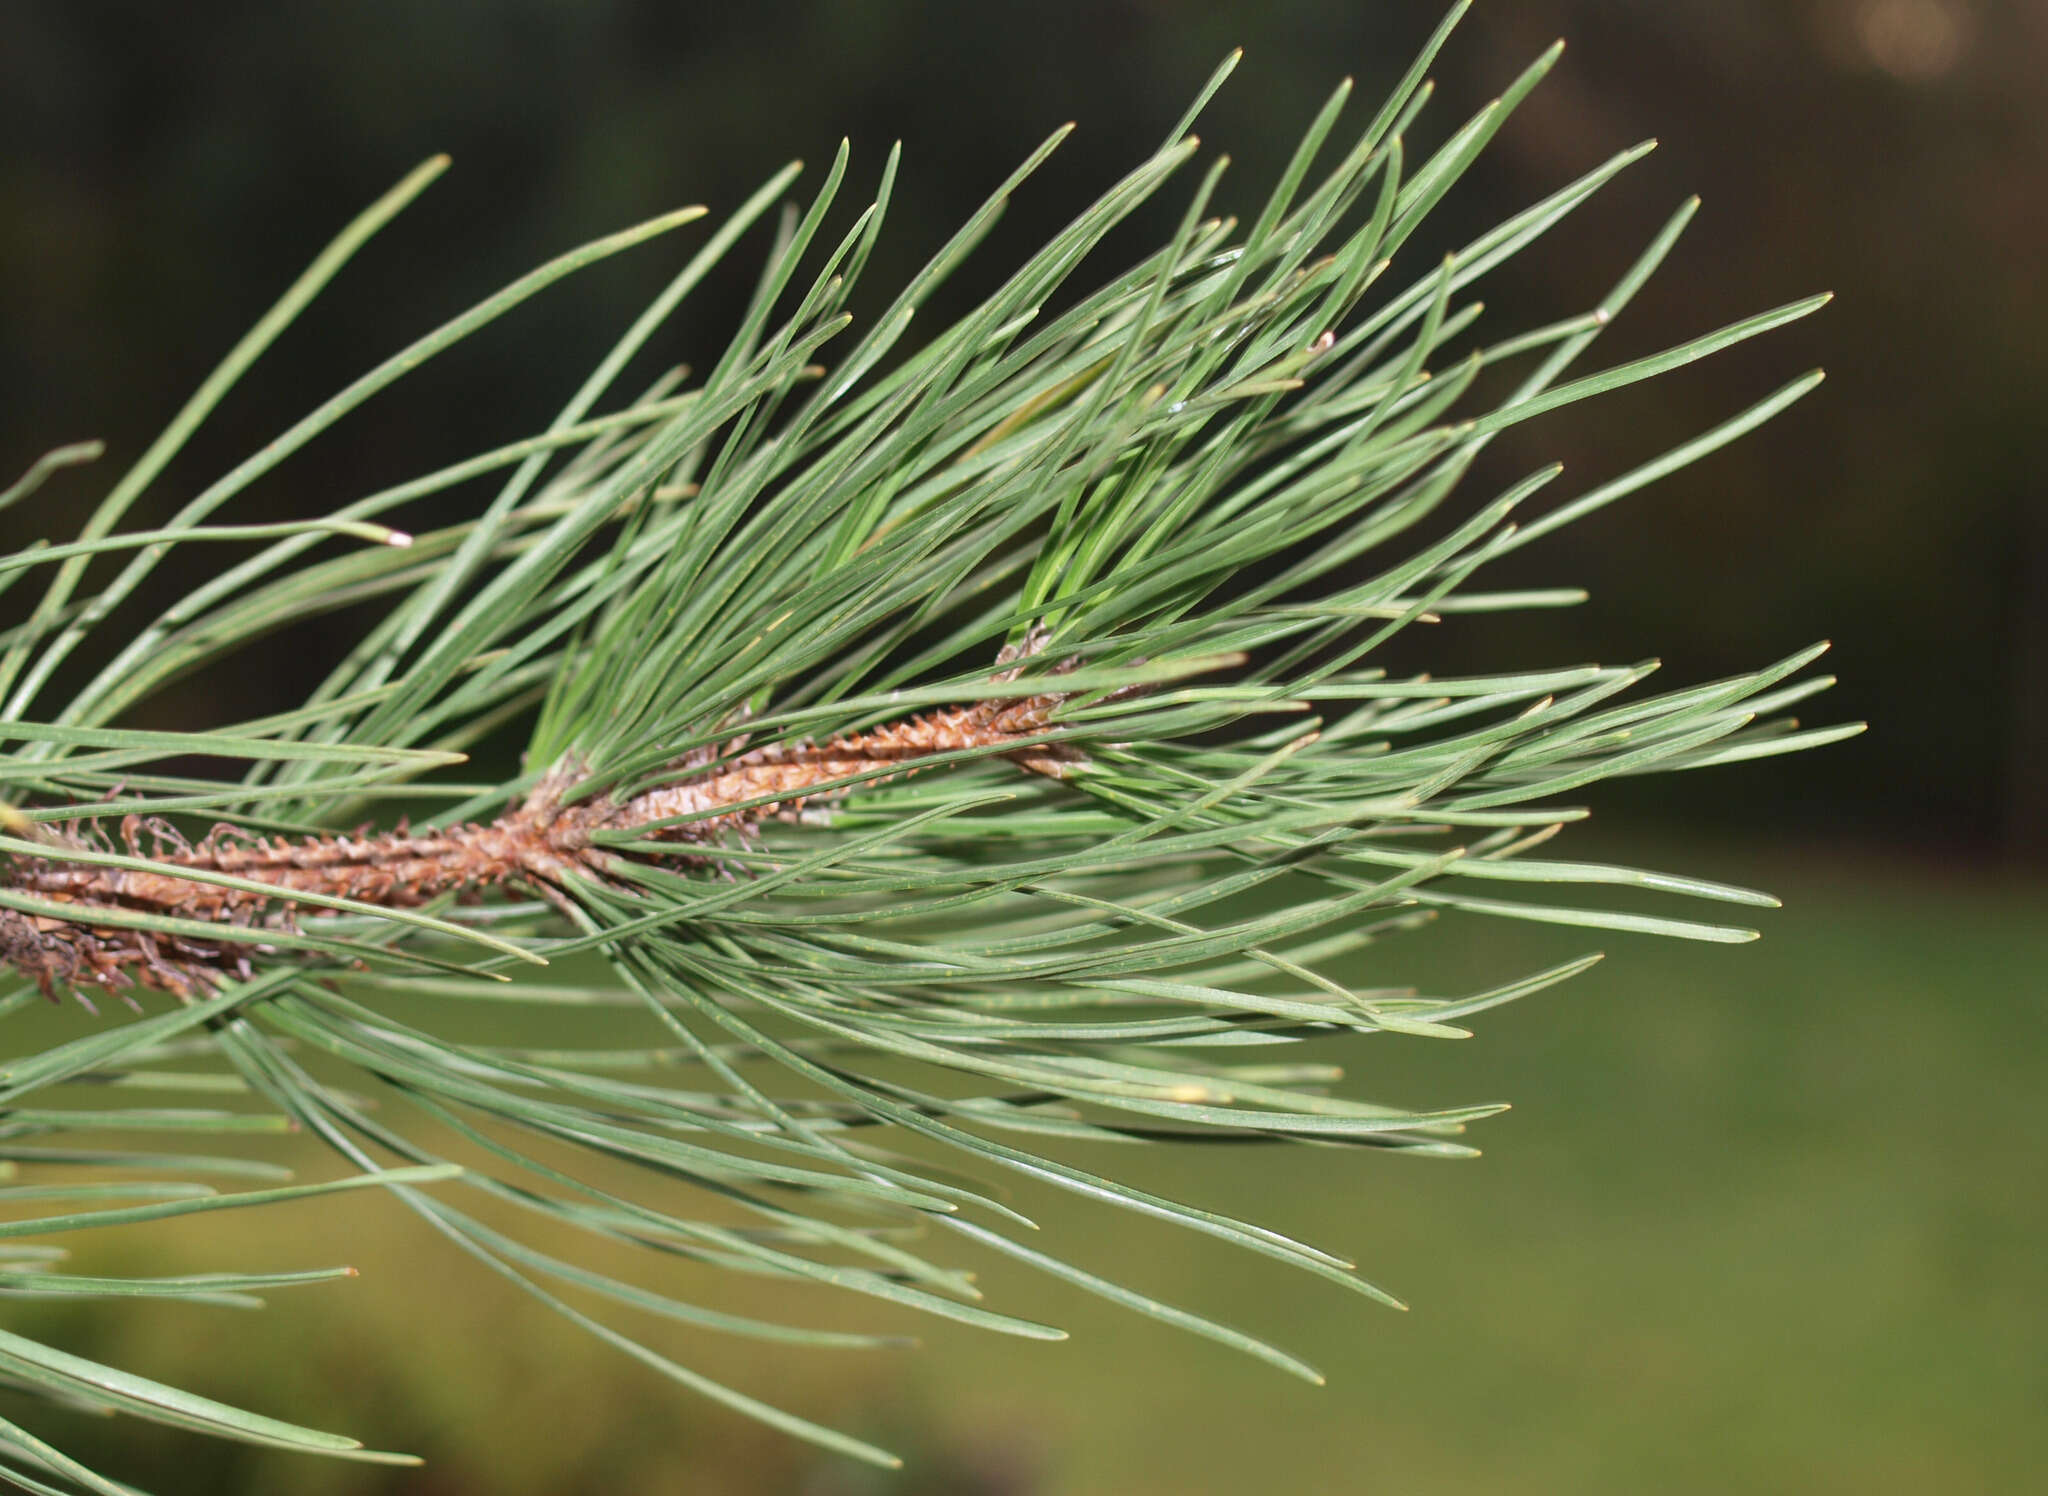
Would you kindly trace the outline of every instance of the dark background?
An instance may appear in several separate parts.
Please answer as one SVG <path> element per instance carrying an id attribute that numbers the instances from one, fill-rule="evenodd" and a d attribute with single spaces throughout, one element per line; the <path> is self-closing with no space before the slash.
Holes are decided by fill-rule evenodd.
<path id="1" fill-rule="evenodd" d="M 2039 102 L 2048 6 L 1980 0 L 1547 0 L 1481 6 L 1438 65 L 1439 95 L 1419 134 L 1437 140 L 1558 34 L 1571 48 L 1409 254 L 1412 268 L 1644 135 L 1664 146 L 1485 289 L 1493 335 L 1587 306 L 1681 197 L 1699 191 L 1706 208 L 1674 258 L 1595 353 L 1611 362 L 1821 288 L 1839 295 L 1823 316 L 1697 368 L 1520 431 L 1505 458 L 1522 470 L 1555 456 L 1587 483 L 1710 425 L 1807 366 L 1830 369 L 1824 389 L 1758 435 L 1526 554 L 1514 574 L 1594 590 L 1586 608 L 1444 631 L 1437 669 L 1662 654 L 1674 681 L 1732 672 L 1829 636 L 1843 683 L 1819 715 L 1870 719 L 1871 735 L 1826 755 L 1622 795 L 1629 812 L 1728 819 L 1982 859 L 2048 857 L 2048 509 L 2042 491 L 2048 113 Z M 1150 149 L 1232 44 L 1249 55 L 1200 128 L 1235 160 L 1224 205 L 1251 208 L 1330 85 L 1351 72 L 1372 101 L 1438 18 L 1437 3 L 1260 3 L 690 5 L 374 1 L 349 5 L 13 6 L 0 62 L 0 461 L 16 470 L 57 441 L 103 435 L 112 456 L 7 521 L 61 533 L 344 219 L 428 153 L 450 151 L 456 169 L 347 271 L 205 431 L 147 509 L 160 514 L 376 359 L 553 252 L 684 201 L 726 210 L 786 159 L 823 163 L 842 133 L 854 140 L 856 181 L 871 182 L 890 140 L 905 142 L 906 169 L 869 286 L 893 287 L 1053 125 L 1083 126 L 1019 198 L 978 266 L 990 278 Z M 235 511 L 310 514 L 441 461 L 535 430 L 681 252 L 655 248 L 568 284 L 356 416 Z M 745 287 L 743 255 L 678 321 L 659 355 L 706 362 Z M 269 702 L 200 702 L 189 694 L 158 709 L 192 720 Z M 270 694 L 288 705 L 301 682 L 279 675 Z"/>
<path id="2" fill-rule="evenodd" d="M 63 1346 L 431 1459 L 417 1476 L 262 1457 L 123 1422 L 33 1424 L 158 1491 L 1068 1493 L 1234 1490 L 1847 1492 L 2021 1490 L 2041 1469 L 2043 1198 L 2035 1186 L 2048 919 L 2048 506 L 2042 491 L 2048 352 L 2048 3 L 2009 0 L 1489 0 L 1444 51 L 1418 143 L 1439 141 L 1559 34 L 1571 48 L 1396 267 L 1387 284 L 1649 133 L 1665 144 L 1485 287 L 1484 338 L 1588 307 L 1689 192 L 1704 212 L 1587 365 L 1614 363 L 1823 288 L 1839 298 L 1821 315 L 1665 379 L 1531 423 L 1488 454 L 1515 473 L 1557 456 L 1587 486 L 1718 422 L 1815 364 L 1829 382 L 1760 433 L 1518 556 L 1497 580 L 1592 589 L 1579 610 L 1452 621 L 1412 642 L 1414 667 L 1450 671 L 1662 655 L 1670 685 L 1753 667 L 1826 636 L 1842 681 L 1813 719 L 1869 718 L 1871 733 L 1816 755 L 1607 787 L 1595 799 L 1629 855 L 1786 894 L 1759 948 L 1628 942 L 1585 982 L 1490 1017 L 1478 1042 L 1375 1049 L 1365 1089 L 1401 1101 L 1515 1100 L 1472 1169 L 1207 1150 L 1128 1163 L 1142 1182 L 1358 1252 L 1418 1309 L 1384 1316 L 1104 1213 L 1045 1206 L 1048 1246 L 1303 1349 L 1333 1373 L 1320 1395 L 1079 1297 L 991 1274 L 1002 1306 L 1074 1328 L 1071 1346 L 1021 1347 L 939 1329 L 928 1351 L 882 1362 L 688 1342 L 683 1360 L 911 1455 L 908 1475 L 872 1478 L 692 1400 L 473 1275 L 388 1206 L 254 1214 L 232 1232 L 105 1233 L 87 1272 L 301 1266 L 309 1233 L 341 1232 L 365 1282 L 227 1324 L 201 1308 L 41 1321 Z M 137 514 L 156 519 L 377 360 L 555 252 L 684 202 L 725 212 L 792 156 L 821 168 L 849 135 L 860 200 L 894 138 L 907 152 L 890 224 L 867 274 L 874 307 L 1054 125 L 1081 122 L 926 322 L 935 326 L 1151 149 L 1230 46 L 1248 56 L 1199 129 L 1234 160 L 1223 204 L 1252 208 L 1333 83 L 1355 73 L 1360 123 L 1440 15 L 1437 0 L 721 6 L 376 0 L 348 5 L 12 4 L 0 43 L 0 464 L 10 476 L 57 442 L 104 436 L 110 457 L 0 517 L 0 545 L 68 535 L 219 357 L 344 222 L 427 154 L 451 152 L 455 169 L 353 263 L 234 394 Z M 306 515 L 539 427 L 704 231 L 694 229 L 569 281 L 356 414 L 222 516 Z M 355 619 L 153 701 L 151 725 L 200 726 L 292 705 Z M 1486 984 L 1588 947 L 1480 920 L 1437 943 L 1425 982 Z M 665 333 L 654 362 L 712 361 L 762 238 Z M 737 1310 L 780 1313 L 779 1291 L 718 1282 Z M 1184 200 L 1169 191 L 1124 247 L 1169 230 Z"/>

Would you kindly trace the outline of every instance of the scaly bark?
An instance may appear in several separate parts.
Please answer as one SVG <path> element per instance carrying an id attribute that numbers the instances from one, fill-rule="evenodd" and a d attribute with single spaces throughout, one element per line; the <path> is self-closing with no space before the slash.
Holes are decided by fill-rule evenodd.
<path id="1" fill-rule="evenodd" d="M 1029 772 L 1061 778 L 1079 758 L 1070 747 L 1042 740 L 1065 693 L 984 701 L 916 716 L 823 743 L 776 743 L 748 751 L 743 737 L 678 761 L 671 780 L 623 801 L 594 797 L 565 805 L 564 794 L 577 781 L 574 765 L 555 772 L 504 815 L 487 824 L 289 840 L 258 837 L 225 825 L 193 844 L 163 821 L 124 817 L 120 835 L 129 852 L 159 864 L 148 871 L 33 857 L 16 858 L 0 877 L 0 885 L 62 907 L 43 914 L 0 908 L 0 959 L 37 981 L 46 995 L 87 987 L 124 992 L 138 985 L 186 997 L 212 988 L 221 977 L 253 975 L 253 961 L 279 955 L 252 932 L 293 927 L 300 894 L 320 894 L 380 907 L 415 907 L 449 894 L 472 895 L 497 886 L 562 901 L 577 877 L 607 878 L 622 860 L 646 859 L 597 845 L 597 833 L 649 828 L 645 839 L 674 846 L 673 860 L 706 861 L 708 849 L 730 834 L 749 835 L 766 819 L 790 819 L 839 781 L 868 774 L 892 779 L 938 754 L 1019 744 L 1007 757 Z M 219 942 L 96 922 L 95 911 L 174 915 L 222 927 Z M 260 892 L 179 877 L 179 869 L 229 874 L 266 885 Z M 91 846 L 74 828 L 59 835 L 82 850 Z M 1015 678 L 1014 664 L 996 679 Z"/>

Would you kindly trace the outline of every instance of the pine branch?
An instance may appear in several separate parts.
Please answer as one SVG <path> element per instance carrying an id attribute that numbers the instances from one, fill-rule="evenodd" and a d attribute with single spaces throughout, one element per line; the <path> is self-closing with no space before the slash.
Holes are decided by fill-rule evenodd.
<path id="1" fill-rule="evenodd" d="M 562 277 L 703 217 L 680 210 L 562 256 L 399 352 L 147 530 L 122 529 L 141 494 L 289 321 L 441 169 L 430 162 L 349 227 L 100 503 L 76 541 L 0 558 L 0 589 L 46 580 L 0 639 L 0 956 L 26 980 L 1 1017 L 63 990 L 170 995 L 0 1071 L 0 1162 L 94 1173 L 87 1184 L 31 1184 L 0 1245 L 36 1293 L 117 1292 L 21 1238 L 378 1183 L 486 1268 L 667 1378 L 823 1446 L 875 1462 L 887 1453 L 727 1388 L 571 1304 L 558 1289 L 700 1326 L 797 1343 L 876 1346 L 895 1339 L 758 1322 L 540 1251 L 521 1225 L 791 1282 L 826 1285 L 1000 1332 L 1060 1333 L 986 1305 L 939 1249 L 956 1238 L 1317 1380 L 1281 1349 L 1009 1234 L 1028 1223 L 981 1181 L 1010 1173 L 1179 1225 L 1390 1302 L 1342 1254 L 1150 1193 L 1071 1162 L 1068 1144 L 1298 1142 L 1468 1157 L 1466 1126 L 1495 1105 L 1409 1110 L 1346 1095 L 1333 1068 L 1290 1060 L 1287 1045 L 1375 1033 L 1462 1035 L 1464 1018 L 1545 989 L 1597 955 L 1467 995 L 1365 986 L 1367 952 L 1446 910 L 1713 941 L 1754 933 L 1610 907 L 1608 889 L 1753 905 L 1768 895 L 1680 876 L 1539 855 L 1583 815 L 1566 797 L 1607 777 L 1708 766 L 1815 746 L 1858 729 L 1801 729 L 1786 713 L 1827 679 L 1801 677 L 1818 648 L 1742 677 L 1640 696 L 1654 664 L 1392 679 L 1371 662 L 1414 624 L 1460 614 L 1572 605 L 1571 589 L 1476 590 L 1490 563 L 1709 454 L 1818 383 L 1808 374 L 1665 455 L 1517 525 L 1560 476 L 1547 467 L 1455 515 L 1450 503 L 1486 445 L 1509 426 L 1652 377 L 1815 311 L 1824 297 L 1713 330 L 1665 353 L 1566 378 L 1673 247 L 1694 203 L 1588 311 L 1468 348 L 1481 309 L 1459 298 L 1638 160 L 1615 157 L 1389 292 L 1380 289 L 1404 245 L 1556 59 L 1551 52 L 1416 165 L 1406 155 L 1448 21 L 1385 107 L 1313 178 L 1349 98 L 1341 87 L 1248 227 L 1211 209 L 1220 163 L 1196 184 L 1172 240 L 1088 291 L 1068 286 L 1108 235 L 1198 154 L 1188 116 L 1171 139 L 953 324 L 911 349 L 903 335 L 1059 134 L 851 341 L 846 305 L 887 214 L 896 157 L 836 240 L 825 233 L 850 165 L 843 147 L 815 197 L 783 215 L 740 328 L 706 374 L 682 370 L 609 407 L 614 387 L 678 304 L 786 196 L 781 172 L 707 240 L 542 431 L 318 516 L 267 529 L 212 516 L 375 393 Z M 122 724 L 150 696 L 280 629 L 354 605 L 382 610 L 359 644 L 294 710 L 209 732 L 149 732 Z M 346 1454 L 353 1442 L 243 1414 L 13 1336 L 0 1339 L 0 1376 L 59 1398 L 267 1444 Z M 626 1047 L 601 1047 L 577 1022 L 554 1044 L 457 1042 L 436 1031 L 450 1005 L 502 1002 L 582 1019 L 595 1007 L 634 1027 Z M 331 1183 L 221 1194 L 190 1175 L 276 1179 L 206 1136 L 297 1127 L 352 1171 Z M 12 1424 L 0 1424 L 0 1477 L 37 1489 L 120 1489 Z M 473 519 L 416 535 L 393 529 L 402 507 L 482 479 L 498 483 Z M 276 1274 L 147 1280 L 117 1291 L 214 1299 L 305 1280 Z M 67 1105 L 65 1087 L 204 1091 L 207 1109 Z M 454 778 L 479 740 L 519 727 L 525 768 L 508 782 Z M 173 1129 L 200 1141 L 172 1154 L 72 1145 L 112 1128 Z M 141 617 L 144 580 L 174 551 L 197 581 L 166 609 Z M 966 1174 L 881 1146 L 911 1136 L 954 1150 Z M 95 453 L 52 453 L 0 505 Z M 216 571 L 198 561 L 213 540 L 264 547 Z M 578 983 L 557 974 L 574 957 L 602 970 Z"/>

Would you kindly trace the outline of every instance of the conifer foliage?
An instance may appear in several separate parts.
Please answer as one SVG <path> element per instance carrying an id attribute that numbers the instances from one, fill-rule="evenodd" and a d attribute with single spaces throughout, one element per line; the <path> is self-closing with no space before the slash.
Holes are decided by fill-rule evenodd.
<path id="1" fill-rule="evenodd" d="M 1339 87 L 1248 223 L 1212 208 L 1222 171 L 1188 130 L 1232 58 L 1159 148 L 955 322 L 912 339 L 913 317 L 1060 141 L 1055 133 L 865 328 L 844 311 L 887 215 L 897 157 L 859 213 L 840 213 L 848 151 L 791 207 L 792 166 L 711 231 L 543 432 L 299 523 L 234 524 L 234 500 L 369 398 L 566 275 L 706 217 L 688 208 L 569 252 L 391 356 L 147 531 L 123 524 L 173 454 L 313 296 L 446 165 L 429 161 L 346 228 L 97 506 L 78 539 L 0 558 L 0 586 L 28 599 L 0 640 L 5 831 L 0 843 L 0 956 L 21 980 L 0 1014 L 72 995 L 96 1005 L 57 1046 L 6 1060 L 1 1152 L 22 1174 L 0 1232 L 0 1295 L 245 1297 L 347 1269 L 142 1280 L 79 1277 L 38 1237 L 371 1186 L 392 1191 L 462 1253 L 694 1392 L 864 1460 L 889 1454 L 729 1387 L 613 1326 L 608 1306 L 800 1345 L 893 1345 L 895 1339 L 749 1320 L 538 1248 L 522 1227 L 853 1293 L 1016 1336 L 1060 1333 L 980 1299 L 960 1261 L 990 1251 L 1315 1380 L 1289 1352 L 1054 1255 L 999 1191 L 1016 1174 L 1190 1230 L 1384 1299 L 1337 1254 L 1072 1163 L 1075 1140 L 1309 1142 L 1454 1158 L 1487 1105 L 1418 1112 L 1374 1103 L 1288 1051 L 1309 1038 L 1458 1035 L 1466 1017 L 1565 980 L 1596 958 L 1441 998 L 1364 985 L 1371 946 L 1456 911 L 1724 942 L 1746 929 L 1604 907 L 1618 888 L 1761 906 L 1753 891 L 1551 855 L 1592 781 L 1774 755 L 1854 732 L 1794 725 L 1814 648 L 1739 678 L 1644 695 L 1648 663 L 1440 679 L 1388 675 L 1375 656 L 1397 632 L 1453 614 L 1571 605 L 1575 591 L 1485 591 L 1486 565 L 1728 443 L 1816 386 L 1806 374 L 1675 451 L 1559 501 L 1555 466 L 1475 500 L 1460 481 L 1501 430 L 1700 358 L 1814 311 L 1817 296 L 1592 373 L 1584 357 L 1684 230 L 1689 202 L 1587 311 L 1513 336 L 1484 332 L 1469 290 L 1645 154 L 1628 149 L 1449 255 L 1422 261 L 1410 246 L 1428 215 L 1557 58 L 1553 49 L 1432 150 L 1411 152 L 1447 22 L 1384 107 L 1358 127 Z M 300 619 L 371 603 L 378 621 L 296 711 L 185 734 L 123 726 L 144 698 Z M 229 1407 L 0 1329 L 0 1378 L 53 1398 L 268 1445 L 381 1460 L 352 1441 Z M 679 304 L 758 224 L 769 244 L 738 332 L 713 360 L 622 399 L 615 386 Z M 37 1491 L 123 1489 L 16 1424 L 0 1420 L 0 1477 Z M 288 1125 L 328 1145 L 337 1177 L 290 1185 L 230 1143 Z M 1171 189 L 1186 205 L 1171 240 L 1124 268 L 1090 252 L 1140 205 Z M 446 1017 L 502 1004 L 562 1015 L 553 1046 L 443 1037 Z M 393 527 L 422 495 L 494 484 L 469 521 L 415 536 Z M 523 773 L 503 784 L 464 773 L 466 749 L 508 728 L 526 733 Z M 141 583 L 172 557 L 195 583 L 171 606 L 137 615 Z M 108 1130 L 170 1128 L 186 1152 L 111 1150 Z M 35 465 L 5 503 L 94 453 L 66 447 Z M 638 1037 L 626 1047 L 574 1042 L 595 1011 Z M 106 1106 L 105 1099 L 210 1092 L 211 1106 Z"/>

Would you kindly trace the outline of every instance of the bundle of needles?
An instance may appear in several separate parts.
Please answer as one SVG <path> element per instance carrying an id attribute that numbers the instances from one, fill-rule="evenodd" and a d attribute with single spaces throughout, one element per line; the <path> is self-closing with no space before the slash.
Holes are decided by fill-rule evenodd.
<path id="1" fill-rule="evenodd" d="M 563 277 L 706 216 L 688 208 L 570 251 L 390 356 L 148 530 L 123 525 L 195 429 L 325 284 L 447 165 L 429 161 L 348 226 L 99 503 L 77 539 L 0 557 L 0 588 L 43 577 L 34 605 L 0 635 L 0 958 L 22 979 L 0 1012 L 81 1026 L 0 1070 L 0 1164 L 172 1174 L 24 1194 L 10 1239 L 369 1186 L 387 1189 L 474 1261 L 684 1388 L 861 1460 L 888 1453 L 718 1382 L 561 1294 L 783 1343 L 882 1347 L 902 1337 L 770 1322 L 700 1298 L 727 1271 L 844 1292 L 1026 1338 L 1061 1332 L 996 1308 L 935 1248 L 963 1242 L 1318 1381 L 1293 1353 L 1068 1259 L 992 1181 L 1008 1176 L 1215 1238 L 1391 1303 L 1339 1253 L 1138 1188 L 1077 1160 L 1078 1144 L 1297 1143 L 1452 1159 L 1493 1103 L 1417 1111 L 1354 1097 L 1319 1040 L 1462 1036 L 1464 1019 L 1582 972 L 1598 953 L 1477 992 L 1428 995 L 1388 978 L 1384 948 L 1447 913 L 1722 942 L 1751 930 L 1608 904 L 1606 890 L 1769 906 L 1755 890 L 1551 854 L 1596 780 L 1766 758 L 1855 732 L 1795 724 L 1816 647 L 1729 680 L 1633 695 L 1655 662 L 1441 678 L 1387 673 L 1383 646 L 1413 626 L 1486 627 L 1498 612 L 1578 604 L 1575 589 L 1479 589 L 1487 566 L 1719 449 L 1816 387 L 1807 373 L 1683 445 L 1551 503 L 1548 466 L 1469 507 L 1451 503 L 1500 432 L 1759 335 L 1817 309 L 1813 296 L 1632 361 L 1572 372 L 1678 241 L 1697 204 L 1683 204 L 1592 306 L 1529 331 L 1483 335 L 1471 283 L 1566 219 L 1649 148 L 1629 148 L 1448 255 L 1408 248 L 1434 207 L 1557 59 L 1553 49 L 1432 151 L 1409 153 L 1451 16 L 1382 110 L 1332 150 L 1350 86 L 1336 90 L 1249 221 L 1211 210 L 1223 162 L 1199 176 L 1169 242 L 1077 291 L 1092 251 L 1200 156 L 1188 129 L 1232 58 L 1158 149 L 954 322 L 914 346 L 904 334 L 1066 132 L 1055 133 L 879 313 L 851 331 L 847 307 L 888 211 L 895 154 L 871 203 L 828 232 L 850 163 L 843 146 L 811 201 L 783 210 L 737 332 L 701 378 L 674 370 L 624 400 L 612 393 L 679 304 L 791 191 L 792 166 L 714 229 L 543 431 L 298 522 L 224 525 L 212 517 L 364 402 Z M 126 726 L 148 697 L 278 632 L 348 607 L 382 611 L 299 708 L 202 732 Z M 285 1448 L 369 1458 L 353 1440 L 242 1411 L 0 1331 L 0 1377 L 58 1399 Z M 219 1194 L 189 1173 L 270 1180 L 234 1143 L 271 1126 L 305 1131 L 348 1168 L 340 1179 Z M 0 1419 L 0 1479 L 39 1489 L 127 1490 Z M 440 1018 L 505 1002 L 557 1016 L 552 1041 L 448 1037 Z M 410 536 L 385 523 L 415 501 L 488 477 L 497 490 L 464 521 Z M 91 1292 L 40 1244 L 0 1245 L 11 1292 Z M 223 1300 L 347 1271 L 157 1279 L 148 1292 Z M 681 1276 L 630 1281 L 528 1240 L 533 1223 Z M 57 1142 L 115 1127 L 176 1127 L 194 1152 L 146 1155 Z M 141 1016 L 44 1011 L 64 991 L 140 999 Z M 142 584 L 173 554 L 193 584 L 153 616 Z M 220 1098 L 209 1108 L 107 1107 L 156 1086 Z M 50 453 L 0 507 L 96 452 L 85 445 Z M 525 734 L 517 770 L 477 774 L 470 752 Z"/>

